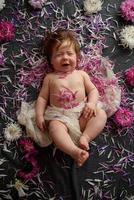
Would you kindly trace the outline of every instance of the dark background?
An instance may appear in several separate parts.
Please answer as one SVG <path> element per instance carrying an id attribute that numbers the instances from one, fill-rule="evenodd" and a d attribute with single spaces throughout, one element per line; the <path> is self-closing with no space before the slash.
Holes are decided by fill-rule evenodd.
<path id="1" fill-rule="evenodd" d="M 57 20 L 53 9 L 62 8 L 64 5 L 64 16 L 74 19 L 75 8 L 74 3 L 81 10 L 83 6 L 83 0 L 77 0 L 64 1 L 60 0 L 54 0 L 55 7 L 45 6 L 46 10 L 52 13 L 47 18 L 40 18 L 40 11 L 34 11 L 29 5 L 27 1 L 13 0 L 6 0 L 6 6 L 0 13 L 0 20 L 11 20 L 15 25 L 15 37 L 11 42 L 1 43 L 1 46 L 7 50 L 3 53 L 6 59 L 4 66 L 0 66 L 0 69 L 7 68 L 5 71 L 1 70 L 0 73 L 0 99 L 0 106 L 4 109 L 5 113 L 1 109 L 0 127 L 1 131 L 0 140 L 0 156 L 2 164 L 0 166 L 0 199 L 11 199 L 16 200 L 20 199 L 31 200 L 37 199 L 42 200 L 46 199 L 50 200 L 127 200 L 129 197 L 134 196 L 133 185 L 134 187 L 133 158 L 133 149 L 134 151 L 133 136 L 134 131 L 133 127 L 124 129 L 117 127 L 112 118 L 108 119 L 108 124 L 101 135 L 94 140 L 91 144 L 90 151 L 90 158 L 82 168 L 77 168 L 74 162 L 69 157 L 58 150 L 57 149 L 55 154 L 53 144 L 47 148 L 42 148 L 35 144 L 34 144 L 37 151 L 36 160 L 38 160 L 40 168 L 40 173 L 31 180 L 26 180 L 26 183 L 29 187 L 26 197 L 20 198 L 17 191 L 13 186 L 9 188 L 9 184 L 14 184 L 16 178 L 21 179 L 17 175 L 17 169 L 23 169 L 26 171 L 33 169 L 23 158 L 24 154 L 18 141 L 10 142 L 12 143 L 6 141 L 3 136 L 4 129 L 11 119 L 16 121 L 16 111 L 20 106 L 19 102 L 16 106 L 15 94 L 18 88 L 18 78 L 16 75 L 19 69 L 25 67 L 30 70 L 33 66 L 29 64 L 28 59 L 31 58 L 33 51 L 37 52 L 38 57 L 41 54 L 40 49 L 41 42 L 44 33 L 44 29 L 39 27 L 40 24 L 45 27 L 51 28 L 51 22 Z M 112 16 L 111 24 L 112 28 L 108 31 L 106 31 L 106 47 L 103 51 L 103 56 L 107 56 L 114 62 L 114 72 L 116 73 L 120 72 L 120 82 L 122 83 L 128 99 L 132 99 L 133 89 L 124 83 L 124 71 L 134 65 L 134 54 L 133 50 L 123 48 L 119 39 L 119 30 L 131 22 L 126 22 L 120 15 L 119 7 L 122 1 L 116 0 L 104 0 L 103 3 L 101 13 L 103 20 L 105 20 Z M 28 88 L 29 100 L 36 100 L 36 88 Z M 132 100 L 126 100 L 126 105 L 132 104 Z M 19 56 L 21 50 L 25 51 L 27 55 L 23 54 Z M 10 77 L 10 81 L 8 81 L 6 77 Z M 25 128 L 23 127 L 24 134 L 25 136 Z M 34 29 L 30 28 L 30 23 Z M 25 39 L 23 41 L 23 35 L 25 35 Z M 4 102 L 7 102 L 6 106 L 4 106 Z M 32 19 L 31 16 L 37 16 Z M 120 162 L 122 158 L 124 162 Z M 123 105 L 124 101 L 120 104 Z"/>
<path id="2" fill-rule="evenodd" d="M 105 0 L 103 6 L 103 8 L 101 12 L 104 19 L 105 19 L 108 17 L 112 16 L 115 21 L 114 28 L 115 26 L 114 30 L 111 30 L 111 32 L 109 36 L 107 38 L 107 42 L 108 48 L 104 50 L 104 55 L 109 56 L 109 57 L 115 64 L 114 71 L 116 72 L 124 70 L 131 67 L 134 63 L 134 52 L 128 48 L 123 48 L 122 44 L 121 46 L 121 42 L 119 39 L 119 33 L 122 28 L 127 25 L 131 25 L 134 24 L 130 22 L 126 22 L 121 16 L 120 11 L 120 6 L 123 1 L 117 0 L 118 1 L 114 0 L 109 1 Z M 109 8 L 107 8 L 108 4 L 112 4 L 113 6 L 113 8 L 109 6 Z M 114 39 L 113 33 L 115 33 L 117 40 Z M 112 52 L 113 48 L 115 48 L 114 52 Z M 116 25 L 116 22 L 117 22 L 118 25 Z"/>

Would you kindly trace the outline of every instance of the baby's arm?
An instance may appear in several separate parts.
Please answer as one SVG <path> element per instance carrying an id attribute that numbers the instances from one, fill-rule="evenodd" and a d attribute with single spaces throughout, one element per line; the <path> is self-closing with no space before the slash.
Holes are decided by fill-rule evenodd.
<path id="1" fill-rule="evenodd" d="M 44 113 L 48 102 L 49 96 L 49 76 L 46 76 L 44 79 L 42 87 L 36 102 L 35 113 L 36 111 L 36 122 L 39 129 L 43 132 L 44 132 L 45 128 Z"/>
<path id="2" fill-rule="evenodd" d="M 86 72 L 82 72 L 83 75 L 85 88 L 87 96 L 87 102 L 83 111 L 83 114 L 84 118 L 91 118 L 93 115 L 96 116 L 96 106 L 98 101 L 99 95 L 98 91 L 94 84 L 91 81 L 88 74 Z"/>

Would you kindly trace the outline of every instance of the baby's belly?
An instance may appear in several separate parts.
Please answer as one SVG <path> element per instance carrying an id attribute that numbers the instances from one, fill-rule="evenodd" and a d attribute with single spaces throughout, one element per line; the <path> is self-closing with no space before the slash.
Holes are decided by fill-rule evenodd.
<path id="1" fill-rule="evenodd" d="M 57 106 L 55 107 L 60 107 L 65 109 L 69 109 L 77 106 L 82 102 L 85 101 L 85 96 L 81 96 L 83 97 L 76 98 L 75 100 L 69 98 L 65 99 L 66 98 L 61 98 L 59 102 L 59 99 L 58 101 L 56 97 L 54 100 L 54 98 L 50 100 L 50 105 Z"/>
<path id="2" fill-rule="evenodd" d="M 50 95 L 50 105 L 53 105 L 57 107 L 61 107 L 67 109 L 69 109 L 77 106 L 81 103 L 80 102 L 84 101 L 85 97 L 85 88 L 84 90 L 83 86 L 77 86 L 77 89 L 73 88 L 65 87 L 66 86 L 62 87 L 64 86 L 57 88 L 51 90 Z"/>

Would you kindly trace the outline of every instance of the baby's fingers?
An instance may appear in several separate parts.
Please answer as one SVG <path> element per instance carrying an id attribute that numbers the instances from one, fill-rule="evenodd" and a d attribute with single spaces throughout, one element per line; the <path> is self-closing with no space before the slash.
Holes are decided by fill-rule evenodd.
<path id="1" fill-rule="evenodd" d="M 46 129 L 46 124 L 47 123 L 43 122 L 43 127 L 45 131 Z"/>
<path id="2" fill-rule="evenodd" d="M 88 118 L 91 113 L 91 110 L 84 110 L 83 115 L 84 118 Z"/>
<path id="3" fill-rule="evenodd" d="M 44 132 L 46 128 L 46 126 L 44 122 L 42 122 L 41 127 L 41 131 Z"/>
<path id="4" fill-rule="evenodd" d="M 95 118 L 96 116 L 96 108 L 93 113 L 94 115 Z"/>
<path id="5" fill-rule="evenodd" d="M 94 116 L 95 118 L 96 114 L 96 110 L 95 110 L 89 109 L 91 110 L 86 110 L 83 112 L 83 116 L 86 120 L 88 118 L 89 119 Z"/>
<path id="6" fill-rule="evenodd" d="M 44 132 L 45 130 L 45 126 L 44 122 L 38 124 L 37 125 L 41 132 Z"/>
<path id="7" fill-rule="evenodd" d="M 90 112 L 88 116 L 89 119 L 93 116 L 94 112 L 93 110 L 90 110 Z"/>
<path id="8" fill-rule="evenodd" d="M 82 114 L 85 119 L 89 113 L 89 110 L 86 108 L 84 109 Z"/>

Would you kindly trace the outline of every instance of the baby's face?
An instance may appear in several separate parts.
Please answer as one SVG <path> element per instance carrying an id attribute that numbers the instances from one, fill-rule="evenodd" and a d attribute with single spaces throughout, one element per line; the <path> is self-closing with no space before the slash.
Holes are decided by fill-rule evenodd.
<path id="1" fill-rule="evenodd" d="M 53 68 L 56 72 L 60 72 L 64 73 L 73 71 L 76 68 L 77 64 L 77 57 L 74 46 L 72 43 L 71 45 L 69 41 L 64 41 L 59 47 L 55 46 L 53 49 L 51 60 L 51 63 Z"/>

